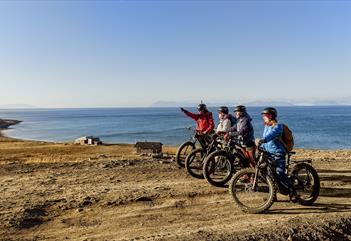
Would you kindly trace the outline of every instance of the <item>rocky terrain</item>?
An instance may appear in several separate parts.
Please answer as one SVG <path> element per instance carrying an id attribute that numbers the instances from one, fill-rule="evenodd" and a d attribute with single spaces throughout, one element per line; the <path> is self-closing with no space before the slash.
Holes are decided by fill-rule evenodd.
<path id="1" fill-rule="evenodd" d="M 344 150 L 334 151 L 308 150 L 298 150 L 295 159 L 313 159 L 313 165 L 318 170 L 321 181 L 321 193 L 314 206 L 308 207 L 290 203 L 286 196 L 278 195 L 278 199 L 266 214 L 246 215 L 236 208 L 227 189 L 211 187 L 206 181 L 190 177 L 185 170 L 178 167 L 172 158 L 176 148 L 164 148 L 165 158 L 155 158 L 135 155 L 133 145 L 78 146 L 80 145 L 24 141 L 0 137 L 0 240 L 195 240 L 351 240 L 351 151 Z"/>

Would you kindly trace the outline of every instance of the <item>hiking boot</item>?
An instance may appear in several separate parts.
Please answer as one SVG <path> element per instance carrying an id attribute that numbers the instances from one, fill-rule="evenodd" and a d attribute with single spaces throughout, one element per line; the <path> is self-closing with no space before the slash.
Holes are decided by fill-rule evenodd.
<path id="1" fill-rule="evenodd" d="M 289 197 L 289 198 L 292 203 L 296 203 L 299 202 L 300 198 L 300 197 L 295 190 L 294 190 L 290 192 Z"/>

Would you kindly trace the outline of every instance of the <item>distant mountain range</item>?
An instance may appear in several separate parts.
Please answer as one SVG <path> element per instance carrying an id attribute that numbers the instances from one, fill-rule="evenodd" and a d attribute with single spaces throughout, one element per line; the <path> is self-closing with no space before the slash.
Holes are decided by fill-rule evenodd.
<path id="1" fill-rule="evenodd" d="M 324 100 L 308 101 L 293 102 L 287 101 L 265 101 L 261 100 L 246 102 L 206 102 L 204 103 L 208 106 L 232 106 L 240 104 L 248 106 L 326 106 L 331 105 L 329 106 L 338 105 L 351 105 L 351 97 L 350 100 L 346 100 L 346 99 L 339 101 Z M 199 103 L 198 102 L 184 101 L 158 101 L 153 103 L 150 107 L 193 107 L 198 105 Z"/>
<path id="2" fill-rule="evenodd" d="M 32 105 L 22 104 L 9 104 L 7 105 L 0 105 L 0 109 L 12 109 L 12 108 L 16 109 L 35 108 L 39 108 L 37 107 Z"/>
<path id="3" fill-rule="evenodd" d="M 351 105 L 351 97 L 349 98 L 345 98 L 337 100 L 297 100 L 299 101 L 269 100 L 243 101 L 243 102 L 232 100 L 234 101 L 213 102 L 209 101 L 209 102 L 205 101 L 205 104 L 210 107 L 226 106 L 231 107 L 241 104 L 241 105 L 252 106 L 320 106 Z M 190 101 L 159 101 L 152 103 L 149 107 L 193 107 L 197 106 L 200 102 Z M 21 109 L 40 108 L 44 108 L 36 106 L 27 104 L 8 104 L 4 105 L 0 105 L 0 109 Z M 50 108 L 49 106 L 45 108 Z"/>

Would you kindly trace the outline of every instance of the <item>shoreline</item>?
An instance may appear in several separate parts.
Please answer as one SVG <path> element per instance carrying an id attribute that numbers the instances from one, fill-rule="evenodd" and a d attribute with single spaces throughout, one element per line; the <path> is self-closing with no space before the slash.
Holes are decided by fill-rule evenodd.
<path id="1" fill-rule="evenodd" d="M 2 131 L 9 129 L 11 126 L 16 125 L 22 122 L 22 121 L 10 119 L 0 119 L 0 137 L 8 137 L 4 135 Z M 10 138 L 9 136 L 8 138 Z"/>
<path id="2" fill-rule="evenodd" d="M 0 138 L 4 138 L 8 139 L 31 142 L 41 142 L 57 144 L 59 143 L 63 144 L 72 143 L 70 142 L 61 142 L 42 140 L 37 140 L 23 139 L 9 136 L 4 134 L 3 131 L 10 129 L 10 127 L 21 123 L 23 121 L 12 119 L 1 119 L 0 117 Z M 342 149 L 333 149 L 313 148 L 308 148 L 301 147 L 297 148 L 294 148 L 295 152 L 297 150 L 304 151 L 302 150 L 319 151 L 347 151 L 351 150 L 351 148 L 347 149 L 348 148 Z M 134 143 L 118 143 L 112 142 L 114 143 L 105 143 L 103 144 L 112 145 L 134 145 Z M 166 148 L 177 148 L 180 146 L 178 145 L 165 145 Z"/>

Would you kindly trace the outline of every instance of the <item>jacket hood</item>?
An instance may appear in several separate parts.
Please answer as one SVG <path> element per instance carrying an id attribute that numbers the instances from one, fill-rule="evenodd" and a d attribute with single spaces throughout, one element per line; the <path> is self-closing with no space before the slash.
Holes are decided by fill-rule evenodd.
<path id="1" fill-rule="evenodd" d="M 252 120 L 251 116 L 247 113 L 246 112 L 242 114 L 244 115 L 239 118 L 242 119 L 248 119 L 249 121 L 253 121 Z"/>

